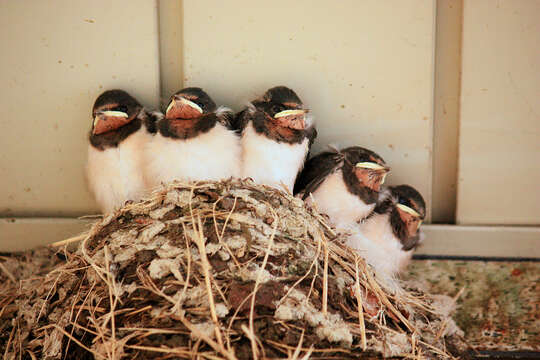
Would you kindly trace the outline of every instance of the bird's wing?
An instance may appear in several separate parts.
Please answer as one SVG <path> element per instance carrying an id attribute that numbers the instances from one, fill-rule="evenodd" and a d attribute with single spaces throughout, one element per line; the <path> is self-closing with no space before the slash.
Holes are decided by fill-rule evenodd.
<path id="1" fill-rule="evenodd" d="M 244 109 L 244 110 L 238 113 L 232 117 L 231 121 L 231 125 L 232 129 L 236 131 L 237 133 L 241 134 L 244 129 L 247 125 L 249 121 L 249 116 L 248 109 Z"/>
<path id="2" fill-rule="evenodd" d="M 220 106 L 217 110 L 215 114 L 217 118 L 217 121 L 223 125 L 228 129 L 231 130 L 235 130 L 234 125 L 235 115 L 232 110 L 226 107 L 222 106 Z"/>
<path id="3" fill-rule="evenodd" d="M 327 177 L 341 167 L 343 163 L 343 155 L 338 152 L 324 152 L 308 160 L 305 165 L 303 170 L 298 177 L 295 186 L 295 193 L 302 193 L 302 199 L 305 199 L 318 188 Z"/>
<path id="4" fill-rule="evenodd" d="M 311 146 L 312 146 L 314 142 L 317 135 L 316 127 L 312 126 L 310 128 L 306 129 L 306 137 L 307 137 L 309 141 L 308 146 L 308 151 L 307 151 L 303 162 L 302 163 L 302 167 L 299 168 L 295 181 L 297 181 L 299 178 L 305 166 L 308 159 L 309 159 Z M 297 193 L 296 188 L 296 182 L 295 185 L 293 193 L 295 194 Z"/>
<path id="5" fill-rule="evenodd" d="M 164 116 L 161 112 L 157 111 L 151 111 L 145 110 L 144 125 L 146 127 L 147 131 L 153 134 L 157 132 L 157 127 L 156 125 L 158 121 L 164 117 Z"/>
<path id="6" fill-rule="evenodd" d="M 309 140 L 308 150 L 309 149 L 310 149 L 316 138 L 318 134 L 316 129 L 315 126 L 312 126 L 306 129 L 306 136 Z"/>

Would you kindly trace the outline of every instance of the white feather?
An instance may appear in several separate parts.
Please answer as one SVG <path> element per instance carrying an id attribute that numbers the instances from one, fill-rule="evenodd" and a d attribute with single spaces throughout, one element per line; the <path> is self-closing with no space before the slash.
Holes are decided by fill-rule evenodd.
<path id="1" fill-rule="evenodd" d="M 247 102 L 246 104 L 247 110 L 249 114 L 254 114 L 257 110 L 257 109 L 253 103 L 251 102 Z"/>
<path id="2" fill-rule="evenodd" d="M 155 122 L 156 121 L 160 120 L 164 118 L 164 114 L 159 111 L 150 111 L 149 114 L 153 116 L 155 118 Z"/>
<path id="3" fill-rule="evenodd" d="M 132 134 L 125 139 L 115 148 L 108 148 L 102 151 L 99 150 L 90 145 L 88 147 L 88 159 L 86 169 L 88 185 L 103 213 L 108 213 L 124 205 L 125 202 L 129 200 L 138 201 L 144 196 L 146 187 L 143 176 L 143 153 L 145 144 L 149 142 L 153 136 L 143 127 L 136 132 Z"/>
<path id="4" fill-rule="evenodd" d="M 201 180 L 219 180 L 231 177 L 237 177 L 240 173 L 240 166 L 241 150 L 238 136 L 218 122 L 211 130 L 188 140 L 168 138 L 157 133 L 147 145 L 145 153 L 145 177 L 150 188 L 153 189 L 163 183 L 168 183 L 174 180 L 196 181 Z"/>
<path id="5" fill-rule="evenodd" d="M 343 174 L 341 168 L 328 176 L 318 188 L 312 193 L 312 197 L 315 201 L 316 206 L 319 211 L 328 215 L 331 221 L 335 227 L 342 230 L 347 229 L 366 217 L 373 211 L 375 204 L 366 204 L 357 196 L 349 192 L 343 179 Z M 307 201 L 309 205 L 312 201 L 309 197 Z"/>
<path id="6" fill-rule="evenodd" d="M 406 251 L 402 250 L 402 245 L 398 238 L 394 235 L 390 222 L 390 218 L 388 214 L 375 214 L 362 223 L 351 229 L 352 235 L 349 236 L 347 241 L 349 246 L 358 250 L 365 259 L 370 264 L 377 270 L 389 276 L 393 276 L 403 270 L 411 260 L 413 250 Z"/>
<path id="7" fill-rule="evenodd" d="M 314 117 L 311 112 L 304 114 L 305 118 L 305 127 L 307 128 L 312 127 L 315 121 Z"/>
<path id="8" fill-rule="evenodd" d="M 283 190 L 283 183 L 292 193 L 295 180 L 299 171 L 303 168 L 306 155 L 308 151 L 309 141 L 307 138 L 300 144 L 290 144 L 282 142 L 277 142 L 268 138 L 263 134 L 256 133 L 250 121 L 243 132 L 241 140 L 242 150 L 242 178 L 248 177 L 253 179 L 256 183 L 269 185 Z"/>
<path id="9" fill-rule="evenodd" d="M 225 106 L 219 106 L 215 112 L 216 116 L 220 117 L 227 114 L 231 114 L 233 113 L 232 109 L 229 108 Z"/>

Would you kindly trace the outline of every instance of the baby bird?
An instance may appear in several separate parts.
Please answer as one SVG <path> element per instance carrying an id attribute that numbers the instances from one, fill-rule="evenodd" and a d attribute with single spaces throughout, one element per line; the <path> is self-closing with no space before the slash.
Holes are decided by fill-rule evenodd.
<path id="1" fill-rule="evenodd" d="M 230 121 L 232 114 L 228 108 L 218 107 L 205 91 L 197 87 L 189 87 L 179 91 L 172 96 L 164 117 L 157 122 L 157 133 L 147 147 L 145 153 L 145 177 L 150 188 L 155 188 L 162 183 L 166 183 L 176 180 L 192 181 L 205 180 L 218 180 L 238 176 L 240 172 L 241 150 L 238 136 L 230 127 Z"/>
<path id="2" fill-rule="evenodd" d="M 88 185 L 103 213 L 110 212 L 122 206 L 128 200 L 138 201 L 145 194 L 145 183 L 143 177 L 143 151 L 145 144 L 151 140 L 155 131 L 155 122 L 159 117 L 159 113 L 150 113 L 135 99 L 124 90 L 110 90 L 101 94 L 95 101 L 92 112 L 93 123 L 89 137 L 88 156 L 86 170 Z"/>
<path id="3" fill-rule="evenodd" d="M 285 188 L 292 193 L 295 180 L 302 169 L 310 148 L 317 134 L 307 110 L 303 108 L 302 102 L 294 91 L 284 86 L 277 86 L 266 91 L 262 98 L 255 100 L 249 104 L 248 108 L 236 115 L 235 127 L 241 134 L 242 158 L 242 166 L 241 177 L 251 177 L 256 183 L 269 185 L 281 189 Z"/>
<path id="4" fill-rule="evenodd" d="M 325 151 L 308 160 L 296 183 L 295 192 L 311 206 L 313 200 L 317 208 L 320 212 L 328 215 L 331 223 L 339 230 L 346 230 L 365 218 L 374 210 L 379 194 L 380 187 L 390 169 L 386 165 L 383 159 L 374 152 L 357 146 L 353 146 L 340 150 Z"/>
<path id="5" fill-rule="evenodd" d="M 423 236 L 419 229 L 424 218 L 426 209 L 424 200 L 419 192 L 408 185 L 390 186 L 381 192 L 381 196 L 373 213 L 364 221 L 358 224 L 353 230 L 347 241 L 348 245 L 358 250 L 361 256 L 378 271 L 385 275 L 392 276 L 403 270 L 411 260 L 414 249 L 419 245 Z"/>

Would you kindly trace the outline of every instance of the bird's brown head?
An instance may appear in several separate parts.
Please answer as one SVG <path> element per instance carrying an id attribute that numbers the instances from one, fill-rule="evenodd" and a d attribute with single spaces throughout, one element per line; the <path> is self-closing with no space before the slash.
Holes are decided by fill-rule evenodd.
<path id="1" fill-rule="evenodd" d="M 197 87 L 188 87 L 190 88 L 185 88 L 172 95 L 165 113 L 165 118 L 170 120 L 177 119 L 189 120 L 198 118 L 210 113 L 216 111 L 217 107 L 215 103 L 205 91 Z"/>
<path id="2" fill-rule="evenodd" d="M 108 90 L 101 94 L 95 101 L 92 112 L 93 121 L 92 130 L 92 135 L 98 135 L 116 130 L 128 124 L 134 120 L 142 109 L 142 107 L 140 103 L 125 91 L 121 90 Z"/>
<path id="3" fill-rule="evenodd" d="M 309 126 L 310 120 L 307 114 L 309 110 L 303 108 L 303 103 L 294 91 L 284 86 L 276 86 L 266 91 L 262 98 L 252 103 L 257 110 L 263 112 L 268 120 L 281 127 L 297 130 L 303 130 Z"/>
<path id="4" fill-rule="evenodd" d="M 391 186 L 389 189 L 394 206 L 393 213 L 395 218 L 403 224 L 403 229 L 406 233 L 407 238 L 411 238 L 416 236 L 425 217 L 426 213 L 426 207 L 425 202 L 421 194 L 414 188 L 408 185 Z"/>
<path id="5" fill-rule="evenodd" d="M 355 146 L 341 150 L 344 157 L 343 174 L 347 185 L 352 192 L 361 196 L 364 202 L 368 203 L 373 203 L 377 201 L 379 191 L 390 169 L 379 155 L 367 149 Z"/>

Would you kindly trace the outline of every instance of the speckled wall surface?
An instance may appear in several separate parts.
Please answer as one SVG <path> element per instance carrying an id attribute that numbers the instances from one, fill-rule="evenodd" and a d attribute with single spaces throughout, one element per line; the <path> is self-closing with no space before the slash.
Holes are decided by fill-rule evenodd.
<path id="1" fill-rule="evenodd" d="M 415 260 L 409 268 L 409 272 L 405 278 L 420 281 L 432 292 L 455 296 L 462 287 L 466 287 L 457 302 L 457 310 L 453 317 L 464 332 L 467 342 L 481 350 L 518 351 L 540 351 L 540 262 L 499 262 L 432 260 Z"/>

